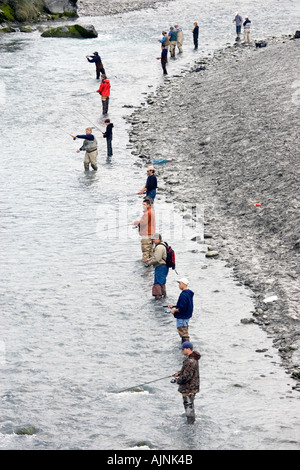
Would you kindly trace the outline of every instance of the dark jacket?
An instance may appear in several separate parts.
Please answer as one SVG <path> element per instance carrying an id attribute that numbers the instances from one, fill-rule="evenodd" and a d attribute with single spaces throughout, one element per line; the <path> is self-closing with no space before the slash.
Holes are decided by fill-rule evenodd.
<path id="1" fill-rule="evenodd" d="M 147 190 L 147 191 L 151 191 L 155 189 L 157 189 L 157 179 L 156 175 L 149 175 L 147 178 L 145 186 Z"/>
<path id="2" fill-rule="evenodd" d="M 181 293 L 178 299 L 176 306 L 177 309 L 179 309 L 179 312 L 175 313 L 174 316 L 176 318 L 183 319 L 187 319 L 192 317 L 193 309 L 193 300 L 194 292 L 189 289 L 184 289 Z"/>
<path id="3" fill-rule="evenodd" d="M 85 140 L 84 141 L 82 146 L 80 149 L 80 150 L 84 150 L 88 152 L 91 152 L 97 150 L 97 139 L 92 134 L 88 134 L 86 135 L 76 135 L 76 138 L 80 138 Z"/>
<path id="4" fill-rule="evenodd" d="M 90 58 L 87 58 L 88 61 L 92 63 L 95 63 L 97 74 L 97 76 L 100 75 L 100 72 L 104 74 L 105 74 L 105 70 L 103 64 L 99 55 L 95 56 L 91 56 Z"/>
<path id="5" fill-rule="evenodd" d="M 168 53 L 168 49 L 164 48 L 166 49 L 162 49 L 161 56 L 161 62 L 165 64 L 166 64 L 168 60 L 167 59 Z"/>
<path id="6" fill-rule="evenodd" d="M 199 361 L 201 356 L 199 352 L 193 350 L 190 355 L 184 359 L 182 367 L 177 378 L 177 383 L 179 386 L 178 391 L 183 394 L 195 394 L 199 392 L 200 388 Z"/>
<path id="7" fill-rule="evenodd" d="M 111 122 L 110 125 L 109 123 L 106 129 L 106 131 L 103 135 L 103 137 L 108 139 L 112 139 L 112 130 L 114 126 Z"/>
<path id="8" fill-rule="evenodd" d="M 98 54 L 97 56 L 91 56 L 88 58 L 86 59 L 91 63 L 96 63 L 101 62 L 101 58 Z"/>

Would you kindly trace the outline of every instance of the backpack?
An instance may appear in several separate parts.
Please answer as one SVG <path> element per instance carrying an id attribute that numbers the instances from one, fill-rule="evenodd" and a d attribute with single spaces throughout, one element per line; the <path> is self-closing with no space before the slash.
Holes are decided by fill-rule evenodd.
<path id="1" fill-rule="evenodd" d="M 175 253 L 171 246 L 170 246 L 165 242 L 161 243 L 166 247 L 167 258 L 166 259 L 166 265 L 174 270 L 175 270 Z"/>

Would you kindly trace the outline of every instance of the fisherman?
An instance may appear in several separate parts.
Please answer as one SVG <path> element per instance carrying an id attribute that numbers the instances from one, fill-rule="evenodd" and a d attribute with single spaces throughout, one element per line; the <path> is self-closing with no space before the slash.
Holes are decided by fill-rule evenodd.
<path id="1" fill-rule="evenodd" d="M 194 400 L 196 393 L 198 393 L 200 389 L 199 361 L 202 355 L 198 352 L 193 350 L 193 344 L 188 341 L 182 344 L 179 348 L 182 352 L 185 357 L 182 367 L 180 371 L 174 373 L 173 376 L 176 377 L 175 382 L 179 385 L 178 390 L 182 395 L 184 408 L 186 413 L 187 419 L 187 424 L 193 424 L 195 420 Z"/>
<path id="2" fill-rule="evenodd" d="M 236 36 L 236 41 L 240 41 L 241 28 L 243 21 L 241 16 L 237 11 L 235 17 L 232 21 L 236 23 L 236 32 L 237 38 Z"/>
<path id="3" fill-rule="evenodd" d="M 177 31 L 175 31 L 173 26 L 170 26 L 170 30 L 168 34 L 169 43 L 170 47 L 170 55 L 171 57 L 175 57 L 175 50 L 177 42 Z"/>
<path id="4" fill-rule="evenodd" d="M 194 292 L 188 288 L 189 282 L 188 278 L 182 278 L 177 281 L 179 285 L 179 289 L 181 290 L 176 306 L 172 304 L 167 306 L 172 309 L 171 312 L 176 319 L 176 324 L 178 333 L 181 338 L 182 343 L 190 340 L 188 329 L 189 321 L 192 316 L 193 312 L 193 302 Z"/>
<path id="5" fill-rule="evenodd" d="M 154 166 L 150 165 L 147 169 L 147 179 L 145 185 L 138 193 L 138 194 L 142 194 L 146 191 L 146 196 L 151 198 L 154 202 L 155 196 L 156 198 L 157 182 L 157 178 L 155 174 L 155 170 Z"/>
<path id="6" fill-rule="evenodd" d="M 146 263 L 148 259 L 152 257 L 153 253 L 153 248 L 151 236 L 156 232 L 156 228 L 155 213 L 151 206 L 151 201 L 148 197 L 143 200 L 143 214 L 140 220 L 137 220 L 132 223 L 132 225 L 137 225 L 139 230 L 139 234 L 141 238 L 142 262 Z"/>
<path id="7" fill-rule="evenodd" d="M 163 44 L 168 51 L 169 42 L 169 39 L 166 31 L 162 31 L 162 38 L 158 40 L 161 44 L 162 46 Z"/>
<path id="8" fill-rule="evenodd" d="M 82 147 L 75 152 L 79 153 L 81 151 L 85 150 L 84 165 L 85 172 L 89 170 L 90 163 L 93 169 L 93 170 L 97 171 L 98 168 L 97 163 L 98 150 L 97 149 L 97 141 L 95 137 L 92 133 L 92 128 L 88 127 L 85 131 L 86 131 L 86 135 L 72 135 L 73 139 L 79 138 L 84 140 Z"/>
<path id="9" fill-rule="evenodd" d="M 110 93 L 110 89 L 111 87 L 110 82 L 107 78 L 105 74 L 101 74 L 101 81 L 99 89 L 96 91 L 101 95 L 102 105 L 103 115 L 108 113 L 108 109 Z"/>
<path id="10" fill-rule="evenodd" d="M 177 46 L 180 54 L 181 53 L 183 52 L 182 46 L 183 44 L 184 35 L 183 37 L 183 31 L 181 27 L 177 24 L 174 25 L 174 26 L 177 33 Z"/>
<path id="11" fill-rule="evenodd" d="M 152 258 L 147 260 L 147 264 L 155 267 L 154 276 L 154 281 L 152 289 L 152 295 L 155 296 L 155 300 L 159 300 L 163 297 L 166 297 L 166 281 L 169 270 L 168 266 L 166 265 L 167 255 L 166 245 L 164 243 L 160 234 L 154 233 L 151 238 L 155 245 L 155 247 Z"/>
<path id="12" fill-rule="evenodd" d="M 100 73 L 105 74 L 105 70 L 102 63 L 101 58 L 98 53 L 99 52 L 95 52 L 94 51 L 93 56 L 86 55 L 87 60 L 91 63 L 95 63 L 96 69 L 96 79 L 99 79 L 100 77 Z"/>
<path id="13" fill-rule="evenodd" d="M 244 43 L 246 44 L 250 44 L 250 28 L 251 22 L 247 15 L 246 17 L 245 15 L 245 20 L 243 24 L 244 28 Z"/>
<path id="14" fill-rule="evenodd" d="M 168 61 L 167 58 L 168 51 L 164 44 L 162 44 L 161 49 L 161 56 L 157 57 L 157 60 L 161 59 L 161 65 L 163 70 L 163 74 L 165 75 L 169 74 L 167 72 L 166 65 Z"/>
<path id="15" fill-rule="evenodd" d="M 194 49 L 197 50 L 198 48 L 198 43 L 199 31 L 199 27 L 197 22 L 196 21 L 192 24 L 194 24 L 194 27 L 192 31 L 193 35 Z"/>
<path id="16" fill-rule="evenodd" d="M 110 122 L 110 119 L 105 119 L 106 130 L 103 134 L 102 138 L 106 138 L 107 144 L 107 156 L 109 157 L 113 155 L 112 146 L 112 139 L 113 135 L 112 134 L 112 130 L 114 126 L 113 123 Z"/>

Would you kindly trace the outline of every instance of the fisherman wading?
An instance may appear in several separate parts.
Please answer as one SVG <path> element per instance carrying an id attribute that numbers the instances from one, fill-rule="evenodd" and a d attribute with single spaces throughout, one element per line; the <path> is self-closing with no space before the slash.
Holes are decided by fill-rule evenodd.
<path id="1" fill-rule="evenodd" d="M 98 168 L 97 163 L 97 157 L 98 153 L 97 146 L 97 141 L 95 137 L 92 133 L 92 129 L 89 127 L 85 129 L 87 130 L 85 135 L 72 135 L 73 139 L 79 138 L 84 140 L 83 144 L 81 148 L 77 150 L 77 154 L 78 153 L 85 150 L 84 165 L 85 172 L 89 170 L 90 163 L 93 169 L 93 170 L 97 171 Z"/>
<path id="2" fill-rule="evenodd" d="M 174 373 L 173 376 L 176 377 L 175 382 L 179 385 L 178 390 L 182 395 L 184 408 L 186 413 L 187 419 L 187 424 L 193 424 L 195 420 L 194 400 L 195 396 L 199 391 L 200 387 L 199 364 L 198 362 L 201 356 L 199 352 L 193 350 L 193 344 L 188 341 L 183 343 L 181 347 L 179 347 L 185 357 L 180 371 Z"/>

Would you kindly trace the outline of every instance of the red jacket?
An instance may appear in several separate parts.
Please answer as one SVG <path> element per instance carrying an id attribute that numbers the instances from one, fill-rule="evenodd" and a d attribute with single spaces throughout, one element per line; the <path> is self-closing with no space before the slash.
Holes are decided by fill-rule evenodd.
<path id="1" fill-rule="evenodd" d="M 99 89 L 96 91 L 99 92 L 101 96 L 108 97 L 110 96 L 110 87 L 111 87 L 110 83 L 108 79 L 104 79 L 106 80 L 102 80 Z"/>

